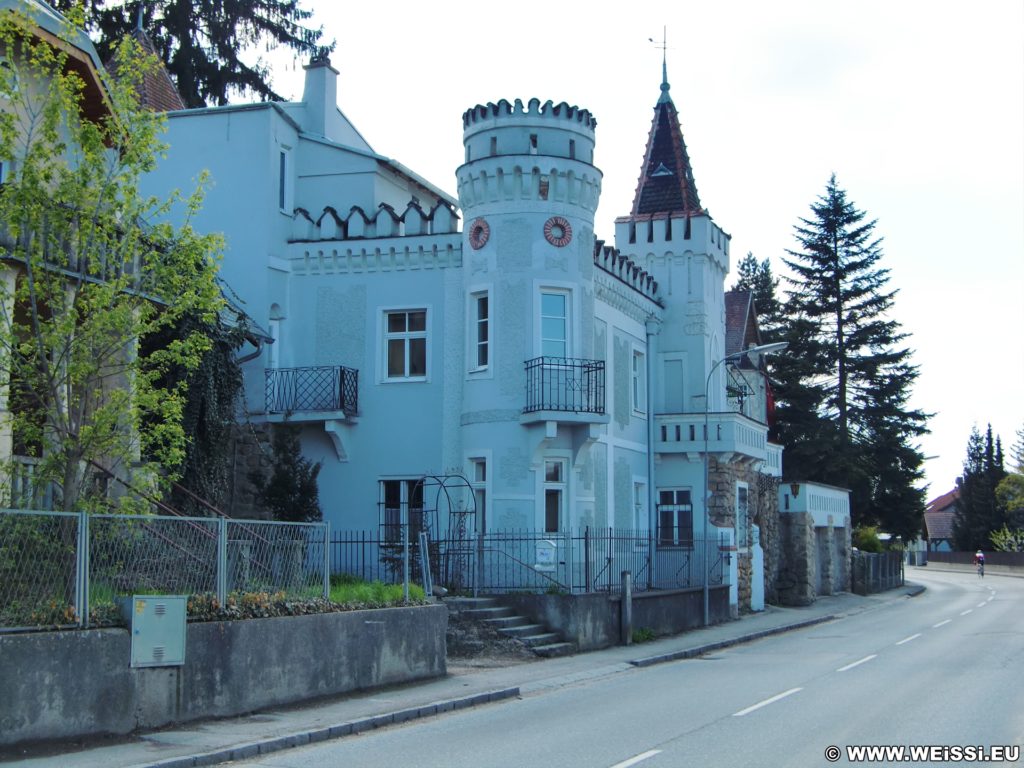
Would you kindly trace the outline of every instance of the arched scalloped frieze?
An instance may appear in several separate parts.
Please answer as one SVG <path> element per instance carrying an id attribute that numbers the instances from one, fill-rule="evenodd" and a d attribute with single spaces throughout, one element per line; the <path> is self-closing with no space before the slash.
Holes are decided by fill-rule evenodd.
<path id="1" fill-rule="evenodd" d="M 319 239 L 326 240 L 345 239 L 346 236 L 344 224 L 333 207 L 325 207 L 321 215 L 317 221 L 317 227 Z"/>
<path id="2" fill-rule="evenodd" d="M 372 230 L 371 223 L 363 210 L 360 206 L 352 206 L 346 221 L 346 225 L 349 238 L 362 238 L 372 236 Z"/>
<path id="3" fill-rule="evenodd" d="M 310 240 L 314 238 L 315 225 L 309 213 L 303 208 L 298 207 L 294 209 L 292 226 L 292 240 Z"/>
<path id="4" fill-rule="evenodd" d="M 404 231 L 406 235 L 423 235 L 428 233 L 429 229 L 429 222 L 428 217 L 421 207 L 415 200 L 411 200 L 403 213 L 401 218 L 404 225 Z"/>

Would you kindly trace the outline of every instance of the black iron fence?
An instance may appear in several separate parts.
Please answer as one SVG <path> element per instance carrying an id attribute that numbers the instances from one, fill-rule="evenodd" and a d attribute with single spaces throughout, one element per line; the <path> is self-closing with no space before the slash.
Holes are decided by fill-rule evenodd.
<path id="1" fill-rule="evenodd" d="M 904 585 L 904 559 L 901 551 L 878 553 L 853 552 L 851 560 L 851 588 L 854 593 L 862 595 L 871 594 L 899 587 Z"/>
<path id="2" fill-rule="evenodd" d="M 265 374 L 266 413 L 288 413 L 310 411 L 342 411 L 349 416 L 358 412 L 358 371 L 344 366 L 320 366 L 293 368 L 267 368 Z"/>
<path id="3" fill-rule="evenodd" d="M 525 361 L 526 377 L 526 404 L 523 410 L 528 413 L 544 410 L 583 413 L 603 414 L 605 410 L 605 361 L 554 357 L 544 356 Z"/>
<path id="4" fill-rule="evenodd" d="M 452 591 L 497 593 L 528 591 L 578 594 L 619 590 L 622 571 L 631 570 L 635 590 L 678 589 L 728 585 L 731 551 L 725 543 L 697 538 L 683 546 L 664 547 L 647 531 L 585 528 L 574 532 L 506 531 L 430 540 L 428 557 L 434 582 Z M 331 539 L 331 571 L 366 579 L 397 583 L 401 581 L 406 554 L 402 536 L 383 536 L 377 531 L 335 531 Z M 423 558 L 415 537 L 409 537 L 407 558 L 415 581 Z"/>

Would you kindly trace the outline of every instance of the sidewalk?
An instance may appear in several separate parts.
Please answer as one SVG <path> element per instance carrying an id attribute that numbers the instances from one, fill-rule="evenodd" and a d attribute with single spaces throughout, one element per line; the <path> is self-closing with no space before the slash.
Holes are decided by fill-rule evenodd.
<path id="1" fill-rule="evenodd" d="M 4 753 L 2 759 L 33 768 L 65 768 L 69 763 L 79 768 L 180 768 L 209 765 L 266 754 L 299 745 L 338 738 L 376 728 L 505 699 L 526 696 L 582 681 L 625 673 L 635 668 L 678 659 L 689 658 L 718 649 L 862 612 L 920 593 L 924 589 L 911 585 L 867 598 L 849 594 L 821 598 L 807 608 L 772 608 L 734 621 L 647 643 L 570 656 L 491 668 L 476 668 L 451 664 L 445 678 L 268 711 L 244 717 L 194 723 L 169 730 L 156 731 L 117 741 L 57 745 L 44 756 L 38 752 L 16 756 Z"/>

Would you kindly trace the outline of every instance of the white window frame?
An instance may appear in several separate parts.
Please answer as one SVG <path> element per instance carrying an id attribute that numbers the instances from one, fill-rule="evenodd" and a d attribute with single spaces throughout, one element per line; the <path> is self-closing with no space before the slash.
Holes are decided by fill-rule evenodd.
<path id="1" fill-rule="evenodd" d="M 750 544 L 750 498 L 749 483 L 737 480 L 735 498 L 735 524 L 737 548 L 740 551 L 748 551 Z M 741 504 L 741 495 L 743 496 L 744 504 Z"/>
<path id="2" fill-rule="evenodd" d="M 689 487 L 663 487 L 657 489 L 657 518 L 656 545 L 663 548 L 679 548 L 692 549 L 695 543 L 693 489 Z M 662 515 L 662 510 L 664 506 L 672 507 L 673 520 L 671 540 L 666 541 L 663 534 Z M 680 525 L 681 513 L 689 511 L 689 539 L 679 535 L 684 526 Z M 673 502 L 667 503 L 662 501 L 662 496 L 665 492 L 673 495 Z M 689 504 L 681 503 L 678 494 L 683 493 L 689 494 Z M 689 510 L 684 508 L 688 506 Z"/>
<path id="3" fill-rule="evenodd" d="M 631 349 L 630 362 L 630 398 L 633 415 L 645 417 L 647 408 L 647 387 L 646 353 L 642 348 L 634 344 Z"/>
<path id="4" fill-rule="evenodd" d="M 538 356 L 570 359 L 574 357 L 573 350 L 573 294 L 570 288 L 557 286 L 545 285 L 540 287 L 537 293 L 537 321 L 535 338 L 537 343 Z M 564 355 L 548 355 L 545 350 L 545 340 L 560 341 L 553 337 L 549 339 L 545 338 L 544 322 L 545 318 L 552 319 L 558 316 L 544 314 L 544 299 L 547 295 L 563 297 L 565 301 L 564 328 Z"/>
<path id="5" fill-rule="evenodd" d="M 430 362 L 432 349 L 431 334 L 431 322 L 432 310 L 430 305 L 381 307 L 379 313 L 379 373 L 378 380 L 382 383 L 418 382 L 429 381 L 431 367 Z M 389 317 L 395 314 L 410 314 L 424 312 L 424 329 L 420 331 L 388 331 Z M 397 376 L 389 374 L 389 341 L 398 339 L 405 339 L 405 375 Z M 410 363 L 409 340 L 424 338 L 424 373 L 420 375 L 409 375 Z"/>
<path id="6" fill-rule="evenodd" d="M 279 152 L 277 159 L 277 175 L 278 179 L 277 198 L 278 210 L 285 215 L 292 216 L 294 211 L 294 185 L 292 177 L 292 148 L 286 145 L 278 145 Z"/>
<path id="7" fill-rule="evenodd" d="M 636 533 L 649 531 L 649 517 L 647 509 L 648 505 L 647 483 L 645 479 L 634 477 L 632 490 L 633 494 L 632 502 L 633 510 L 633 526 Z"/>
<path id="8" fill-rule="evenodd" d="M 570 459 L 566 456 L 555 454 L 544 455 L 540 468 L 540 478 L 542 491 L 539 496 L 541 530 L 547 533 L 564 533 L 567 529 L 568 519 L 571 464 Z M 552 531 L 548 526 L 548 496 L 549 492 L 560 494 L 559 499 L 557 528 Z M 558 481 L 547 480 L 548 464 L 554 464 L 561 467 L 561 477 Z"/>
<path id="9" fill-rule="evenodd" d="M 476 504 L 475 527 L 475 532 L 479 534 L 486 533 L 489 521 L 490 479 L 490 458 L 489 452 L 472 455 L 468 459 L 469 469 L 468 478 Z"/>
<path id="10" fill-rule="evenodd" d="M 467 316 L 467 368 L 469 373 L 474 374 L 486 373 L 493 368 L 494 352 L 494 306 L 492 293 L 489 287 L 481 287 L 470 292 L 469 297 Z M 487 305 L 487 318 L 481 319 L 479 309 L 479 303 L 481 299 L 486 299 Z M 486 352 L 486 362 L 481 365 L 479 359 L 481 348 Z M 481 342 L 478 335 L 482 324 L 486 335 L 485 341 Z"/>

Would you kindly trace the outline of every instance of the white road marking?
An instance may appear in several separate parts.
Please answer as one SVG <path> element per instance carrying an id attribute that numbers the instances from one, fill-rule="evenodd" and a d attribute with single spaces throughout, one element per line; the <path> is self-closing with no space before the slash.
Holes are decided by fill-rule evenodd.
<path id="1" fill-rule="evenodd" d="M 628 768 L 660 753 L 662 750 L 653 749 L 635 756 L 610 767 L 612 768 Z"/>
<path id="2" fill-rule="evenodd" d="M 991 602 L 994 598 L 994 594 L 993 596 L 988 597 L 986 602 Z"/>
<path id="3" fill-rule="evenodd" d="M 972 609 L 968 609 L 960 613 L 960 616 L 964 616 L 969 614 L 974 610 Z"/>
<path id="4" fill-rule="evenodd" d="M 852 663 L 839 668 L 835 671 L 839 672 L 843 672 L 856 667 L 869 661 L 877 657 L 877 654 L 872 654 Z"/>
<path id="5" fill-rule="evenodd" d="M 981 602 L 983 603 L 980 603 L 975 607 L 980 608 L 985 607 L 987 603 L 985 602 Z"/>
<path id="6" fill-rule="evenodd" d="M 922 636 L 921 633 L 917 633 L 902 640 L 894 644 L 897 645 L 901 645 L 909 642 L 917 638 Z"/>
<path id="7" fill-rule="evenodd" d="M 784 698 L 803 690 L 801 686 L 784 692 L 760 702 L 754 705 L 732 714 L 735 717 L 745 716 L 750 713 Z"/>
<path id="8" fill-rule="evenodd" d="M 948 619 L 933 625 L 933 628 L 937 628 L 949 623 L 953 620 L 952 619 Z"/>

